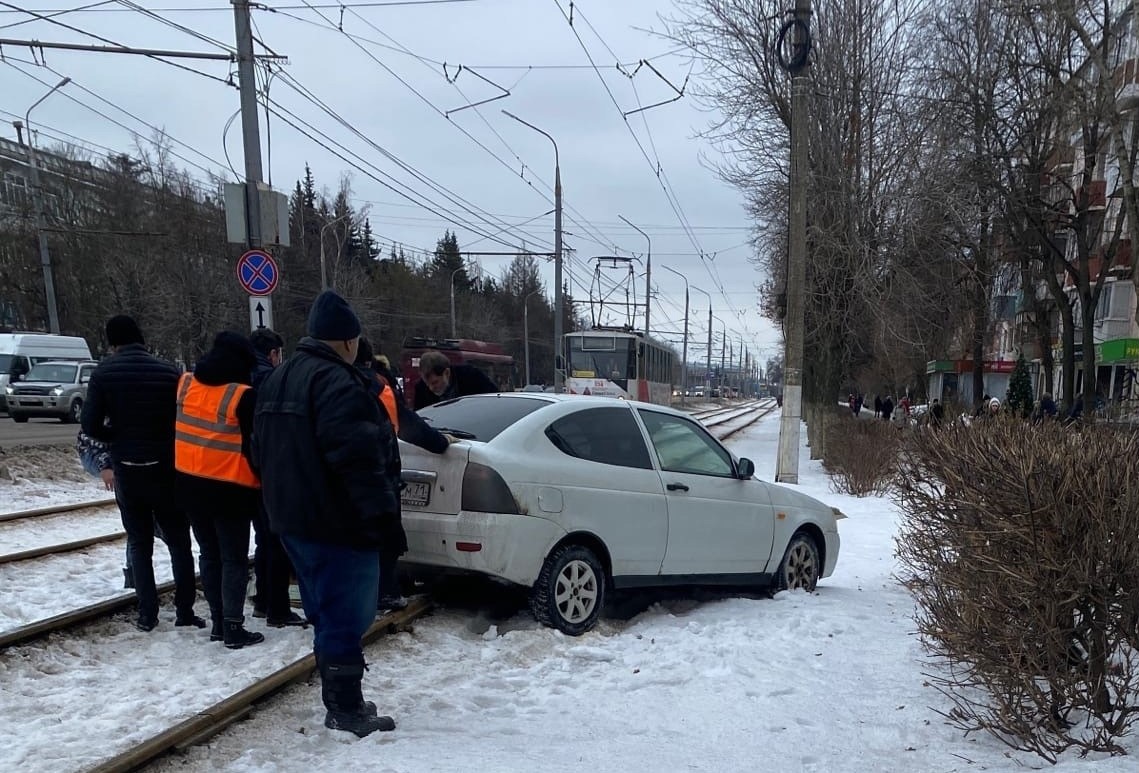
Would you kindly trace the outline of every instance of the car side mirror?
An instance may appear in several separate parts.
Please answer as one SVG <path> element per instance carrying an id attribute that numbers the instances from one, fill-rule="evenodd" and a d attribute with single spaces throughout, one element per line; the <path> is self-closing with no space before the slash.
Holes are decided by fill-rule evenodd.
<path id="1" fill-rule="evenodd" d="M 737 473 L 739 478 L 745 480 L 751 479 L 754 475 L 755 471 L 755 465 L 750 459 L 742 458 L 738 461 L 737 468 Z"/>

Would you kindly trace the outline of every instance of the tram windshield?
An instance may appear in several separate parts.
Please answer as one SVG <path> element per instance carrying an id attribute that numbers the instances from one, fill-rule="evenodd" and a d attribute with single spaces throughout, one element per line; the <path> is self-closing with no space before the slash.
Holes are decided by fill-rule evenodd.
<path id="1" fill-rule="evenodd" d="M 630 376 L 630 338 L 607 335 L 583 335 L 569 337 L 570 376 L 574 378 L 589 378 L 615 380 L 627 380 Z"/>

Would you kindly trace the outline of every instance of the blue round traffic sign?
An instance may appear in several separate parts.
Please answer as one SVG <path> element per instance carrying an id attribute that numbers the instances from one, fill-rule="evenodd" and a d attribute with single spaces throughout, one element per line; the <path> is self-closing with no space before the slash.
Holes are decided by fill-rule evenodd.
<path id="1" fill-rule="evenodd" d="M 246 252 L 239 258 L 237 265 L 237 274 L 240 284 L 248 294 L 256 296 L 266 296 L 271 294 L 276 288 L 279 278 L 279 273 L 277 265 L 272 256 L 262 250 L 254 249 Z"/>

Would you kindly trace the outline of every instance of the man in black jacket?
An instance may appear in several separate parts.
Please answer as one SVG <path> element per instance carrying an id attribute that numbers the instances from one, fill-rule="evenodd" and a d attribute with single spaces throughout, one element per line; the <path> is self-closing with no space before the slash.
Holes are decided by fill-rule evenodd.
<path id="1" fill-rule="evenodd" d="M 253 617 L 266 619 L 270 627 L 302 626 L 306 624 L 305 620 L 292 611 L 289 594 L 290 576 L 293 570 L 278 536 L 271 531 L 264 505 L 260 498 L 253 520 L 255 543 L 254 557 L 255 589 Z M 280 334 L 268 328 L 259 328 L 251 333 L 250 340 L 255 352 L 256 362 L 252 377 L 252 386 L 256 391 L 272 371 L 283 362 L 284 341 Z"/>
<path id="2" fill-rule="evenodd" d="M 497 385 L 479 369 L 470 365 L 452 365 L 444 353 L 430 349 L 422 354 L 419 361 L 420 380 L 415 383 L 414 402 L 414 409 L 418 411 L 422 408 L 442 401 L 473 394 L 496 393 L 500 391 Z"/>
<path id="3" fill-rule="evenodd" d="M 80 421 L 84 434 L 110 445 L 117 499 L 124 528 L 138 603 L 137 628 L 148 632 L 157 626 L 159 605 L 152 560 L 156 522 L 169 550 L 175 585 L 176 626 L 205 627 L 205 621 L 194 613 L 196 586 L 188 516 L 176 506 L 174 495 L 174 439 L 178 369 L 148 353 L 140 329 L 133 318 L 122 314 L 107 321 L 106 338 L 114 353 L 92 373 Z"/>
<path id="4" fill-rule="evenodd" d="M 369 391 L 368 379 L 352 365 L 358 350 L 361 326 L 351 307 L 336 293 L 326 290 L 314 302 L 308 321 L 309 337 L 302 339 L 294 355 L 265 379 L 258 393 L 254 425 L 254 458 L 261 470 L 264 501 L 272 530 L 279 535 L 296 570 L 306 615 L 314 626 L 314 651 L 321 674 L 326 727 L 350 731 L 361 738 L 376 730 L 394 730 L 392 718 L 378 715 L 374 704 L 363 700 L 361 684 L 365 665 L 360 639 L 375 618 L 378 596 L 380 547 L 399 515 L 398 492 L 388 472 L 391 463 L 392 431 L 379 402 Z"/>

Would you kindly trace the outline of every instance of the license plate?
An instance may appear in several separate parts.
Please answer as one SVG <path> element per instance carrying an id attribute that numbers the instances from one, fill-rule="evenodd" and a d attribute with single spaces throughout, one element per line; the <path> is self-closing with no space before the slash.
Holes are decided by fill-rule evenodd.
<path id="1" fill-rule="evenodd" d="M 411 482 L 406 484 L 405 488 L 401 492 L 401 503 L 406 506 L 425 506 L 429 503 L 431 491 L 431 484 L 424 482 Z"/>

